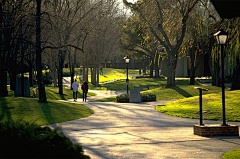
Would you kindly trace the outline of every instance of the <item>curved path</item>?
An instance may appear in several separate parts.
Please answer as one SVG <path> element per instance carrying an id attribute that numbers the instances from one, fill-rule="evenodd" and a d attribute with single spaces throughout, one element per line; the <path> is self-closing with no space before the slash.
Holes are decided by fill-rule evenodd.
<path id="1" fill-rule="evenodd" d="M 170 116 L 166 115 L 155 110 L 156 106 L 170 101 L 162 101 L 139 103 L 116 103 L 110 102 L 106 103 L 100 102 L 81 102 L 81 98 L 76 104 L 83 104 L 94 110 L 94 114 L 89 117 L 57 124 L 57 126 L 61 126 L 63 132 L 75 142 L 81 144 L 85 150 L 85 153 L 94 159 L 158 159 L 165 158 L 169 159 L 174 158 L 202 158 L 221 159 L 224 153 L 234 149 L 240 148 L 240 137 L 218 137 L 210 138 L 193 135 L 193 124 L 198 124 L 199 120 L 189 119 Z M 99 95 L 87 99 L 89 100 L 112 96 L 125 92 L 111 91 L 94 91 Z M 220 123 L 222 122 L 210 121 L 204 121 L 205 124 L 213 124 Z M 240 123 L 229 123 L 236 125 L 240 125 Z M 71 100 L 66 102 L 73 102 Z"/>

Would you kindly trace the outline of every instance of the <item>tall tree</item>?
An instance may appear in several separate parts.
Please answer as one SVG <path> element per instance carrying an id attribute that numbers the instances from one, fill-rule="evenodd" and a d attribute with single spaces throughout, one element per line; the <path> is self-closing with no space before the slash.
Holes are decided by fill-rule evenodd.
<path id="1" fill-rule="evenodd" d="M 120 40 L 120 44 L 121 48 L 130 52 L 130 56 L 141 58 L 145 59 L 146 61 L 150 60 L 150 77 L 153 77 L 153 66 L 158 64 L 158 53 L 157 51 L 160 46 L 156 39 L 155 38 L 151 33 L 146 22 L 137 16 L 131 16 L 133 17 L 129 17 L 123 25 L 121 31 L 122 31 L 122 35 Z M 147 61 L 143 63 L 147 64 Z"/>
<path id="2" fill-rule="evenodd" d="M 4 30 L 3 23 L 4 25 L 3 21 L 4 15 L 3 17 L 4 12 L 4 8 L 3 8 L 6 2 L 5 0 L 4 0 L 0 2 L 0 28 L 1 26 L 0 31 L 0 97 L 6 96 L 8 95 L 7 86 L 7 78 L 5 66 L 6 55 L 3 48 L 3 41 L 4 43 L 3 35 L 4 31 L 3 28 Z"/>
<path id="3" fill-rule="evenodd" d="M 47 100 L 45 90 L 45 86 L 43 82 L 42 71 L 42 62 L 41 64 L 42 58 L 41 39 L 41 0 L 36 0 L 37 4 L 36 13 L 36 57 L 37 75 L 38 84 L 39 96 L 39 102 L 47 102 Z"/>
<path id="4" fill-rule="evenodd" d="M 171 87 L 175 86 L 175 77 L 177 61 L 179 54 L 179 49 L 182 43 L 185 36 L 188 23 L 189 14 L 195 6 L 199 0 L 160 0 L 162 1 L 156 0 L 153 1 L 149 0 L 144 0 L 135 4 L 130 3 L 126 0 L 123 0 L 125 4 L 129 6 L 132 10 L 136 12 L 147 22 L 149 27 L 151 31 L 155 37 L 160 43 L 160 44 L 164 46 L 168 55 L 168 68 L 167 83 L 167 87 Z"/>

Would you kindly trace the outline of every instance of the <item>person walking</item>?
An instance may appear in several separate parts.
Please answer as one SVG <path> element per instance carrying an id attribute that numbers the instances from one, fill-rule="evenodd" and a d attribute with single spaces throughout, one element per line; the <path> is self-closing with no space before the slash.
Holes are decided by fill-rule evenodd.
<path id="1" fill-rule="evenodd" d="M 73 93 L 73 98 L 76 103 L 77 101 L 77 97 L 78 89 L 79 85 L 76 79 L 75 78 L 75 82 L 72 83 Z"/>
<path id="2" fill-rule="evenodd" d="M 100 70 L 100 75 L 103 75 L 103 69 L 101 65 Z"/>
<path id="3" fill-rule="evenodd" d="M 88 89 L 88 82 L 86 81 L 84 81 L 81 87 L 83 94 L 83 102 L 85 99 L 85 103 L 86 101 Z"/>

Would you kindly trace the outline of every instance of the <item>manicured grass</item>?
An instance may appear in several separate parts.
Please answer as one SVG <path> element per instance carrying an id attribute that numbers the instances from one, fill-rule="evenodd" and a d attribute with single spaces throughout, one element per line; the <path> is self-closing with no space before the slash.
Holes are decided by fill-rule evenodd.
<path id="1" fill-rule="evenodd" d="M 199 117 L 199 98 L 200 97 L 197 96 L 193 97 L 187 98 L 172 102 L 157 106 L 156 109 L 157 110 L 164 113 L 169 115 L 182 117 L 198 119 Z M 203 111 L 206 111 L 203 115 L 203 119 L 208 120 L 222 120 L 222 98 L 221 93 L 215 93 L 211 94 L 207 94 L 203 95 L 203 104 L 202 102 L 203 107 Z M 240 94 L 240 90 L 236 91 L 225 91 L 226 97 L 225 103 L 226 107 L 226 120 L 229 121 L 240 121 L 240 109 L 239 105 L 240 103 L 239 98 Z"/>
<path id="2" fill-rule="evenodd" d="M 226 159 L 239 159 L 240 157 L 240 149 L 235 149 L 237 150 L 233 150 L 224 154 L 223 158 Z"/>
<path id="3" fill-rule="evenodd" d="M 102 99 L 91 101 L 94 102 L 116 102 L 116 97 L 112 97 L 108 98 Z"/>
<path id="4" fill-rule="evenodd" d="M 113 80 L 122 79 L 126 79 L 126 76 L 122 75 L 99 75 L 99 83 L 101 83 Z M 91 77 L 90 78 L 89 76 L 88 81 L 91 82 Z"/>
<path id="5" fill-rule="evenodd" d="M 103 75 L 126 75 L 127 71 L 126 69 L 122 69 L 108 68 L 103 68 Z M 129 68 L 128 71 L 129 74 L 139 74 L 139 70 L 137 69 L 133 69 Z M 78 75 L 82 75 L 82 68 L 75 68 L 74 71 L 75 69 L 75 74 Z M 70 68 L 63 68 L 63 72 L 66 73 L 70 73 Z M 89 71 L 89 76 L 91 73 L 91 69 L 87 70 Z M 147 72 L 148 73 L 149 73 L 148 69 Z"/>
<path id="6" fill-rule="evenodd" d="M 58 92 L 58 88 L 50 87 L 46 87 L 46 92 L 48 103 L 39 103 L 37 98 L 32 98 L 14 97 L 14 92 L 9 90 L 9 97 L 0 97 L 0 122 L 9 120 L 18 121 L 20 120 L 28 122 L 33 122 L 38 125 L 44 125 L 62 122 L 68 121 L 85 117 L 92 115 L 93 111 L 86 106 L 73 103 L 56 101 L 59 100 L 72 99 L 72 90 L 64 89 L 63 91 L 64 95 L 60 95 L 56 92 Z M 96 95 L 93 93 L 88 92 L 88 96 Z M 78 93 L 78 97 L 81 98 L 81 93 Z"/>
<path id="7" fill-rule="evenodd" d="M 39 103 L 37 98 L 31 98 L 13 97 L 15 98 L 9 97 L 4 97 L 6 98 L 1 98 L 0 107 L 1 107 L 0 112 L 0 121 L 8 121 L 6 120 L 20 121 L 33 122 L 38 125 L 44 125 L 62 122 L 81 118 L 86 117 L 92 115 L 93 111 L 87 107 L 83 105 L 80 105 L 72 103 L 62 102 L 54 100 L 48 100 L 48 103 Z"/>
<path id="8" fill-rule="evenodd" d="M 183 85 L 179 86 L 171 88 L 164 88 L 166 87 L 157 88 L 147 91 L 148 92 L 156 95 L 157 96 L 157 100 L 175 99 L 182 99 L 197 96 L 199 95 L 199 91 L 198 89 L 194 89 L 194 87 L 199 87 L 204 88 L 209 90 L 207 92 L 203 91 L 203 94 L 206 94 L 217 93 L 221 91 L 221 89 L 220 87 L 212 86 L 194 85 Z M 181 82 L 183 82 L 182 79 Z M 229 90 L 228 88 L 227 90 Z"/>
<path id="9" fill-rule="evenodd" d="M 69 89 L 63 88 L 63 95 L 60 95 L 58 92 L 58 87 L 48 86 L 49 87 L 45 87 L 46 91 L 46 93 L 47 99 L 54 100 L 60 100 L 73 99 L 73 91 Z M 80 90 L 78 90 L 78 98 L 82 98 L 82 91 Z M 90 92 L 89 91 L 87 95 L 88 97 L 92 96 L 94 96 L 97 94 Z"/>
<path id="10" fill-rule="evenodd" d="M 166 85 L 166 80 L 161 78 L 140 78 L 136 79 L 129 79 L 129 90 L 134 88 L 134 86 L 139 87 L 140 83 L 142 85 L 155 85 L 160 84 L 162 86 Z M 124 79 L 125 80 L 117 81 L 112 83 L 108 83 L 100 85 L 101 87 L 105 87 L 108 90 L 126 90 L 126 80 Z M 152 87 L 149 89 L 154 88 L 156 87 Z"/>

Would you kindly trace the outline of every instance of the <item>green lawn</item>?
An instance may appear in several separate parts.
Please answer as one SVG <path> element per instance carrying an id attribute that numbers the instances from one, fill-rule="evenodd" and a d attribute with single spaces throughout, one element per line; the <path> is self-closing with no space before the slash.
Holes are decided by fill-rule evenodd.
<path id="1" fill-rule="evenodd" d="M 210 89 L 207 91 L 202 93 L 205 94 L 217 93 L 221 91 L 221 89 L 220 87 L 212 86 L 194 85 L 179 85 L 179 86 L 172 88 L 167 88 L 163 87 L 154 89 L 147 91 L 148 92 L 156 95 L 157 96 L 157 100 L 177 99 L 182 99 L 197 96 L 199 95 L 199 91 L 198 89 L 194 89 L 194 87 L 199 87 L 207 89 Z M 183 82 L 182 79 L 181 82 Z"/>
<path id="2" fill-rule="evenodd" d="M 162 86 L 166 85 L 166 80 L 162 78 L 139 78 L 135 79 L 129 79 L 129 90 L 134 88 L 134 86 L 139 87 L 140 83 L 142 85 L 155 85 L 160 84 Z M 126 90 L 127 86 L 126 85 L 126 78 L 123 80 L 117 81 L 112 83 L 108 83 L 100 85 L 101 87 L 106 89 L 109 90 Z M 152 87 L 149 89 L 155 88 L 157 87 Z"/>
<path id="3" fill-rule="evenodd" d="M 126 75 L 127 72 L 126 69 L 121 69 L 107 68 L 103 68 L 103 75 Z M 139 74 L 139 70 L 137 69 L 128 69 L 128 73 L 131 74 Z M 74 71 L 75 69 L 75 74 L 78 75 L 82 75 L 82 68 L 75 68 Z M 66 73 L 70 73 L 70 68 L 63 68 L 63 72 Z M 90 76 L 91 73 L 91 69 L 88 70 Z M 147 72 L 148 73 L 149 73 L 148 69 Z"/>
<path id="4" fill-rule="evenodd" d="M 176 116 L 190 118 L 198 119 L 199 117 L 199 96 L 194 96 L 196 97 L 192 97 L 179 100 L 161 105 L 157 106 L 156 109 L 157 110 L 166 114 Z M 203 109 L 206 113 L 203 114 L 203 119 L 208 120 L 222 120 L 222 99 L 221 92 L 219 93 L 206 94 L 202 96 L 203 100 L 202 101 Z M 239 98 L 240 94 L 240 90 L 236 90 L 238 91 L 227 91 L 225 92 L 226 96 L 225 102 L 226 108 L 226 120 L 229 121 L 240 121 L 240 109 L 239 105 L 240 103 Z"/>
<path id="5" fill-rule="evenodd" d="M 189 79 L 182 80 L 176 79 L 176 83 L 177 87 L 169 88 L 165 88 L 167 81 L 163 78 L 139 78 L 137 79 L 131 79 L 129 85 L 129 90 L 134 88 L 134 86 L 139 86 L 139 84 L 146 85 L 154 85 L 160 83 L 161 87 L 150 87 L 150 90 L 146 90 L 143 92 L 148 92 L 157 95 L 157 100 L 178 99 L 177 101 L 172 102 L 161 105 L 156 107 L 157 110 L 166 114 L 176 116 L 190 118 L 195 118 L 195 119 L 199 118 L 199 90 L 193 87 L 201 87 L 209 90 L 207 91 L 203 91 L 203 110 L 207 112 L 203 116 L 204 119 L 215 120 L 222 120 L 222 106 L 221 87 L 211 86 L 204 86 L 196 81 L 194 85 L 189 85 Z M 238 99 L 240 95 L 240 91 L 230 91 L 230 88 L 226 88 L 225 93 L 226 91 L 226 117 L 227 121 L 240 121 L 240 107 L 238 107 L 240 103 L 239 99 Z M 102 85 L 102 87 L 111 90 L 126 90 L 126 86 L 125 81 L 118 81 L 116 82 Z M 99 100 L 97 101 L 108 102 L 112 102 L 116 101 L 115 97 L 110 98 Z"/>
<path id="6" fill-rule="evenodd" d="M 240 149 L 235 149 L 237 150 L 233 150 L 224 154 L 223 159 L 239 159 L 240 157 Z"/>
<path id="7" fill-rule="evenodd" d="M 72 91 L 64 88 L 63 91 L 64 95 L 58 95 L 58 88 L 51 87 L 46 87 L 46 92 L 48 103 L 39 103 L 37 98 L 32 98 L 14 97 L 14 92 L 9 90 L 9 97 L 0 97 L 0 122 L 9 120 L 20 121 L 34 122 L 36 124 L 40 125 L 44 125 L 62 122 L 81 118 L 86 117 L 92 115 L 93 111 L 86 106 L 73 103 L 64 102 L 56 101 L 59 100 L 72 99 Z M 88 96 L 96 95 L 93 93 L 89 92 Z M 78 93 L 78 97 L 81 98 L 81 93 Z"/>

